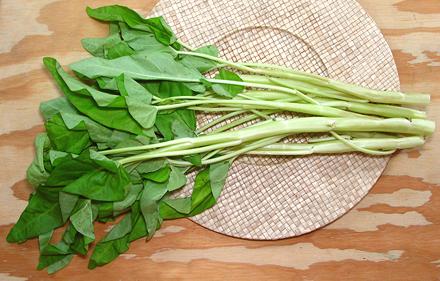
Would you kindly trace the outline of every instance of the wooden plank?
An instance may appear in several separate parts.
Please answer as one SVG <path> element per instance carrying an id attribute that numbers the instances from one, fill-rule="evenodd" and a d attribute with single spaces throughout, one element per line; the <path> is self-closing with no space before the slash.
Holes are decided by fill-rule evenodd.
<path id="1" fill-rule="evenodd" d="M 35 271 L 38 255 L 37 241 L 33 240 L 20 245 L 6 243 L 5 236 L 25 206 L 30 188 L 24 180 L 24 172 L 33 155 L 32 141 L 35 135 L 42 130 L 42 122 L 36 110 L 40 102 L 56 96 L 57 91 L 41 67 L 41 57 L 46 56 L 62 57 L 65 64 L 87 55 L 80 46 L 80 38 L 104 35 L 107 27 L 88 19 L 83 9 L 87 5 L 98 6 L 116 1 L 53 1 L 2 0 L 0 4 L 0 34 L 2 38 L 0 49 L 0 152 L 5 162 L 0 178 L 0 280 L 50 280 L 54 278 L 62 280 L 168 280 L 439 280 L 440 272 L 440 173 L 438 174 L 440 138 L 438 132 L 422 150 L 399 153 L 390 163 L 386 171 L 370 193 L 356 208 L 334 223 L 322 229 L 301 237 L 276 241 L 251 241 L 231 238 L 207 230 L 186 219 L 167 222 L 151 242 L 136 241 L 127 253 L 109 266 L 90 271 L 86 269 L 87 259 L 76 257 L 68 268 L 52 276 L 43 271 Z M 440 6 L 438 0 L 360 0 L 361 4 L 378 23 L 393 51 L 404 91 L 432 93 L 433 101 L 429 108 L 429 117 L 440 122 Z M 117 1 L 145 13 L 153 7 L 154 1 Z M 98 232 L 103 234 L 103 226 L 98 226 Z"/>

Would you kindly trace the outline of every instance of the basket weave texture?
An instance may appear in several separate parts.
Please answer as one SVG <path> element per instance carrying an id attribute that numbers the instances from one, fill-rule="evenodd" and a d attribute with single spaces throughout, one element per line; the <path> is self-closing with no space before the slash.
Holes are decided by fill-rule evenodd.
<path id="1" fill-rule="evenodd" d="M 378 27 L 355 0 L 277 0 L 273 1 L 257 0 L 242 1 L 234 0 L 161 0 L 153 11 L 153 15 L 163 15 L 181 40 L 193 46 L 216 43 L 222 57 L 236 61 L 250 61 L 279 64 L 378 89 L 399 90 L 399 80 L 392 54 Z M 348 211 L 365 196 L 385 168 L 389 157 L 373 157 L 351 152 L 351 154 L 301 157 L 242 157 L 234 162 L 222 194 L 214 207 L 191 219 L 205 227 L 217 232 L 236 237 L 263 240 L 272 240 L 296 236 L 315 230 L 333 221 Z M 206 115 L 199 118 L 200 125 L 216 116 Z M 308 136 L 297 136 L 288 140 L 298 142 L 306 140 Z M 178 195 L 188 195 L 192 189 L 190 184 Z"/>

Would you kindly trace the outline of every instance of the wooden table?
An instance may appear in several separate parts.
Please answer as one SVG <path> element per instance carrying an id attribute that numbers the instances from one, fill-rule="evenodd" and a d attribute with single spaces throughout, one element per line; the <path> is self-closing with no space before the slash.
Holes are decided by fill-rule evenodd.
<path id="1" fill-rule="evenodd" d="M 5 236 L 23 209 L 31 189 L 24 179 L 25 170 L 33 157 L 33 137 L 44 129 L 37 109 L 40 102 L 55 97 L 58 93 L 41 64 L 42 56 L 54 56 L 66 64 L 86 55 L 80 45 L 80 38 L 104 35 L 107 27 L 87 18 L 84 9 L 86 5 L 98 6 L 117 1 L 1 0 L 0 5 L 0 153 L 4 161 L 0 175 L 0 280 L 179 280 L 440 280 L 440 141 L 440 134 L 435 134 L 423 149 L 403 152 L 394 157 L 383 175 L 367 197 L 354 209 L 337 221 L 325 228 L 300 237 L 278 241 L 251 241 L 231 238 L 209 231 L 187 219 L 166 222 L 154 239 L 147 243 L 140 241 L 133 243 L 129 251 L 110 265 L 90 271 L 86 259 L 76 257 L 68 268 L 52 276 L 43 271 L 34 270 L 38 259 L 37 240 L 18 245 L 6 243 Z M 432 94 L 432 103 L 429 107 L 429 117 L 440 123 L 440 0 L 360 0 L 362 5 L 376 21 L 383 32 L 393 51 L 404 91 L 426 92 Z M 120 1 L 116 2 L 147 12 L 153 7 L 154 1 Z M 98 227 L 98 232 L 103 232 L 102 227 Z"/>

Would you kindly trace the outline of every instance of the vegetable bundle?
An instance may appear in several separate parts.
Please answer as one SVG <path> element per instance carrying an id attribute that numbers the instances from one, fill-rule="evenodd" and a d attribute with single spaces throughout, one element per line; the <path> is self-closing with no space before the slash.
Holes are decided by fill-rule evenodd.
<path id="1" fill-rule="evenodd" d="M 97 20 L 110 22 L 109 36 L 102 38 L 87 38 L 82 41 L 83 47 L 94 56 L 69 65 L 74 74 L 67 73 L 54 58 L 44 58 L 44 64 L 65 96 L 42 103 L 40 107 L 45 123 L 46 132 L 35 137 L 36 156 L 27 172 L 27 179 L 35 188 L 28 205 L 7 237 L 8 242 L 22 242 L 38 236 L 40 248 L 39 269 L 47 268 L 50 274 L 66 266 L 74 255 L 86 255 L 91 244 L 95 242 L 94 222 L 118 221 L 106 235 L 96 243 L 90 258 L 89 269 L 106 264 L 128 249 L 130 242 L 144 237 L 151 239 L 163 220 L 194 216 L 213 206 L 220 195 L 232 162 L 241 155 L 307 155 L 317 153 L 330 154 L 356 151 L 372 155 L 388 155 L 398 150 L 423 145 L 425 138 L 433 133 L 436 124 L 426 119 L 426 113 L 406 106 L 429 104 L 429 95 L 374 90 L 279 66 L 259 63 L 232 62 L 218 57 L 216 46 L 209 45 L 195 49 L 180 42 L 162 17 L 145 19 L 126 7 L 114 5 L 93 9 L 87 8 L 88 15 Z M 283 138 L 300 133 L 328 133 L 327 137 L 312 138 L 306 143 L 284 143 Z M 187 197 L 174 197 L 173 192 L 185 186 L 189 172 L 196 172 L 192 194 Z M 221 113 L 219 117 L 197 128 L 196 112 Z M 61 240 L 55 243 L 52 234 L 56 228 L 65 228 Z M 301 117 L 279 118 L 281 112 L 293 112 Z"/>

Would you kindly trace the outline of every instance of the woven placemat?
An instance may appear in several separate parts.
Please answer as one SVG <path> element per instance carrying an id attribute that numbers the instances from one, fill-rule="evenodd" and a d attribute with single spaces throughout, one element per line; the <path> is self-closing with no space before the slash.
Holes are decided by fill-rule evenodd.
<path id="1" fill-rule="evenodd" d="M 355 0 L 252 0 L 248 1 L 230 0 L 162 0 L 153 11 L 153 15 L 163 15 L 176 32 L 179 38 L 193 46 L 214 43 L 220 48 L 221 56 L 238 61 L 254 61 L 284 65 L 379 89 L 399 89 L 399 80 L 392 54 L 378 27 Z M 342 155 L 295 157 L 242 157 L 234 163 L 219 201 L 214 207 L 191 219 L 209 229 L 231 236 L 252 239 L 272 240 L 301 235 L 326 225 L 344 214 L 364 197 L 383 171 L 389 157 L 372 157 L 353 153 Z M 304 141 L 308 136 L 299 136 L 289 141 Z M 190 194 L 189 184 L 179 195 Z M 202 123 L 214 116 L 203 116 L 198 120 Z"/>

